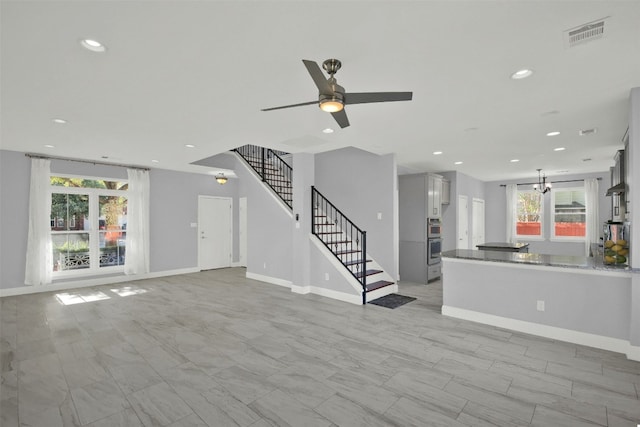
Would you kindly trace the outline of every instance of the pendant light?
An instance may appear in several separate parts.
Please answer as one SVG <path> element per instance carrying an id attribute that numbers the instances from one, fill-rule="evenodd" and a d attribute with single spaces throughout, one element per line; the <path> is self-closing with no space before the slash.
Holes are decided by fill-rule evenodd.
<path id="1" fill-rule="evenodd" d="M 547 183 L 546 181 L 546 177 L 543 173 L 541 176 L 541 169 L 537 169 L 538 175 L 538 183 L 533 185 L 533 189 L 541 193 L 542 194 L 544 194 L 551 190 L 551 183 Z"/>

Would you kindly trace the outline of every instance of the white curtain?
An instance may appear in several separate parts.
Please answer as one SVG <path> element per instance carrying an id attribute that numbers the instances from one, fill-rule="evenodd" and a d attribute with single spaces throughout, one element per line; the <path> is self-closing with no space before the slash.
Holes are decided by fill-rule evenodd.
<path id="1" fill-rule="evenodd" d="M 506 241 L 509 243 L 516 243 L 516 229 L 517 215 L 518 195 L 517 184 L 507 184 L 506 187 Z"/>
<path id="2" fill-rule="evenodd" d="M 128 188 L 127 195 L 128 199 L 127 214 L 125 262 L 124 270 L 126 274 L 143 274 L 149 272 L 149 199 L 150 186 L 149 173 L 147 170 L 135 169 L 127 169 L 128 175 Z"/>
<path id="3" fill-rule="evenodd" d="M 585 179 L 584 183 L 585 187 L 586 222 L 585 251 L 586 256 L 590 256 L 590 247 L 592 243 L 598 243 L 600 235 L 599 203 L 599 196 L 598 191 L 599 191 L 597 179 Z"/>
<path id="4" fill-rule="evenodd" d="M 50 175 L 50 159 L 32 158 L 31 165 L 31 175 L 29 199 L 29 212 L 27 246 L 25 273 L 25 285 L 43 285 L 51 283 L 52 279 L 53 261 L 51 235 L 51 198 Z"/>

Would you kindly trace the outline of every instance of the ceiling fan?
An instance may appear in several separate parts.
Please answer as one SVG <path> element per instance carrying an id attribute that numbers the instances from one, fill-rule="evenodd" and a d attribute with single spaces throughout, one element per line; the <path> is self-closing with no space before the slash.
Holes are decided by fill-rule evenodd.
<path id="1" fill-rule="evenodd" d="M 344 88 L 338 84 L 334 76 L 341 67 L 341 62 L 336 59 L 326 59 L 322 65 L 324 69 L 330 76 L 327 80 L 316 62 L 307 60 L 302 60 L 319 91 L 319 99 L 316 101 L 311 101 L 302 103 L 263 109 L 260 111 L 267 111 L 316 104 L 324 111 L 330 113 L 342 129 L 350 125 L 344 107 L 345 105 L 380 102 L 403 101 L 408 101 L 412 99 L 412 92 L 376 92 L 354 93 L 346 93 Z"/>

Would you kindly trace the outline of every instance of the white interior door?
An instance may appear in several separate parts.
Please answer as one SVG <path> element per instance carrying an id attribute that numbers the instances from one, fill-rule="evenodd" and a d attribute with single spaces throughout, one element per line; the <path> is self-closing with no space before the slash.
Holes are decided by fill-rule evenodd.
<path id="1" fill-rule="evenodd" d="M 485 204 L 483 199 L 474 198 L 472 202 L 472 249 L 476 249 L 477 245 L 485 243 Z"/>
<path id="2" fill-rule="evenodd" d="M 247 197 L 243 197 L 239 199 L 239 265 L 247 267 Z"/>
<path id="3" fill-rule="evenodd" d="M 206 270 L 231 266 L 232 252 L 232 198 L 226 198 L 203 196 L 199 196 L 198 211 L 198 261 L 200 270 Z"/>
<path id="4" fill-rule="evenodd" d="M 468 203 L 468 199 L 466 195 L 458 195 L 458 207 L 457 230 L 457 242 L 456 249 L 469 249 L 468 226 L 469 223 L 468 218 L 469 214 Z"/>

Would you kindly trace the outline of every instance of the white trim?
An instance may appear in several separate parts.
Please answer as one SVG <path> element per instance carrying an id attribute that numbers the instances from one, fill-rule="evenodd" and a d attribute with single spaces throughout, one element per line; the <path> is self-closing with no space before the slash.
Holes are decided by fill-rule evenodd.
<path id="1" fill-rule="evenodd" d="M 138 275 L 123 275 L 93 278 L 85 278 L 77 281 L 55 282 L 49 285 L 39 286 L 27 286 L 12 288 L 0 289 L 0 298 L 5 297 L 39 293 L 57 291 L 80 288 L 135 281 L 147 279 L 177 275 L 196 273 L 202 271 L 198 268 L 185 268 L 179 269 L 154 272 Z"/>
<path id="2" fill-rule="evenodd" d="M 201 200 L 206 199 L 218 199 L 228 201 L 230 204 L 230 216 L 229 239 L 230 246 L 229 253 L 229 265 L 220 267 L 218 268 L 232 267 L 234 266 L 233 257 L 234 248 L 233 243 L 233 228 L 234 218 L 233 201 L 233 197 L 223 196 L 216 196 L 204 195 L 198 194 L 198 223 L 196 236 L 197 242 L 197 248 L 198 252 L 197 257 L 199 268 L 200 266 L 200 236 L 202 231 L 201 228 L 201 221 L 199 217 L 200 214 Z"/>
<path id="3" fill-rule="evenodd" d="M 349 303 L 358 305 L 362 305 L 362 298 L 361 294 L 349 294 L 321 287 L 311 286 L 310 288 L 310 292 L 317 295 Z"/>
<path id="4" fill-rule="evenodd" d="M 293 218 L 293 213 L 279 196 L 266 184 L 262 182 L 254 170 L 249 166 L 244 158 L 234 151 L 233 154 L 239 159 L 239 163 L 243 165 L 250 175 L 262 186 L 263 186 L 277 204 L 288 214 L 290 218 Z"/>
<path id="5" fill-rule="evenodd" d="M 561 328 L 497 316 L 480 312 L 442 305 L 442 315 L 521 332 L 543 337 L 606 350 L 624 354 L 631 360 L 636 360 L 640 361 L 640 347 L 632 346 L 629 341 Z"/>
<path id="6" fill-rule="evenodd" d="M 292 282 L 288 280 L 257 274 L 255 273 L 247 272 L 246 275 L 247 278 L 264 282 L 281 286 L 291 288 L 292 286 Z"/>
<path id="7" fill-rule="evenodd" d="M 583 268 L 571 266 L 552 266 L 531 264 L 512 262 L 506 262 L 487 260 L 477 260 L 458 258 L 442 257 L 443 262 L 460 263 L 466 263 L 487 266 L 487 263 L 492 263 L 492 266 L 497 266 L 506 268 L 529 269 L 540 271 L 552 271 L 558 273 L 593 275 L 613 277 L 626 277 L 631 278 L 632 272 L 629 270 L 604 270 L 587 268 Z"/>

